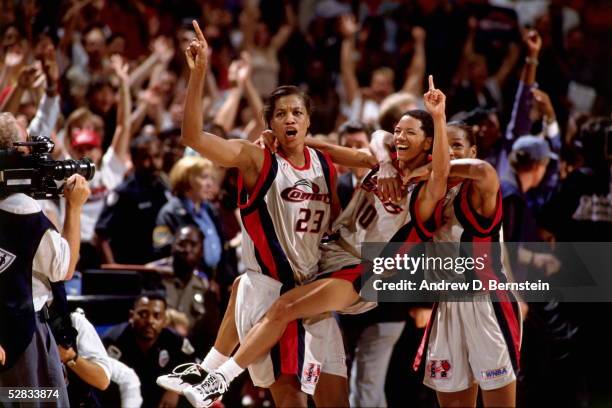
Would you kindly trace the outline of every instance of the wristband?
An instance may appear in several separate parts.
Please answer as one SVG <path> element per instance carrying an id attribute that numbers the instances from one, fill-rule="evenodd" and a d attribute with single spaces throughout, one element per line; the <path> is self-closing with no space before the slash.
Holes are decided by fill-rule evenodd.
<path id="1" fill-rule="evenodd" d="M 527 57 L 526 56 L 525 61 L 526 64 L 535 65 L 537 66 L 539 63 L 538 59 L 537 58 Z"/>

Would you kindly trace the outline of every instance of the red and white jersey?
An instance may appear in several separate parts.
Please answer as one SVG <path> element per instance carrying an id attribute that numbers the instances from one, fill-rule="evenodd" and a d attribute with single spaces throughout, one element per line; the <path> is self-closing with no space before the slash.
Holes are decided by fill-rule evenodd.
<path id="1" fill-rule="evenodd" d="M 354 193 L 348 205 L 334 223 L 332 229 L 336 239 L 322 245 L 322 256 L 320 264 L 320 275 L 324 275 L 345 269 L 360 264 L 362 260 L 362 243 L 378 243 L 395 242 L 404 243 L 399 251 L 409 251 L 413 243 L 426 241 L 432 237 L 427 232 L 433 221 L 421 222 L 418 218 L 416 211 L 416 199 L 418 192 L 423 187 L 423 182 L 409 185 L 403 198 L 398 204 L 388 203 L 383 203 L 378 196 L 376 173 L 378 169 L 373 169 L 364 179 L 361 185 Z M 369 279 L 366 275 L 362 281 Z"/>
<path id="2" fill-rule="evenodd" d="M 350 247 L 354 255 L 361 255 L 361 243 L 388 242 L 392 237 L 410 218 L 408 208 L 409 197 L 415 185 L 409 186 L 409 193 L 404 195 L 401 201 L 397 204 L 389 202 L 384 203 L 378 196 L 377 181 L 378 167 L 368 173 L 354 193 L 349 203 L 333 224 L 332 231 L 339 234 L 343 241 Z"/>
<path id="3" fill-rule="evenodd" d="M 319 245 L 324 233 L 328 231 L 332 209 L 332 192 L 335 188 L 335 168 L 328 156 L 314 149 L 306 147 L 304 151 L 305 157 L 305 166 L 297 168 L 279 154 L 271 154 L 266 148 L 264 164 L 252 194 L 248 194 L 242 183 L 242 177 L 238 179 L 239 205 L 242 220 L 243 236 L 242 245 L 244 262 L 247 270 L 262 273 L 282 282 L 287 289 L 308 280 L 317 273 L 320 256 Z"/>
<path id="4" fill-rule="evenodd" d="M 486 254 L 485 268 L 481 271 L 475 271 L 466 272 L 464 276 L 466 280 L 480 279 L 484 282 L 490 280 L 506 281 L 506 277 L 502 266 L 500 244 L 487 245 L 487 243 L 499 243 L 502 217 L 502 208 L 501 189 L 498 193 L 495 213 L 490 219 L 479 214 L 473 209 L 469 197 L 469 193 L 471 181 L 463 181 L 449 188 L 444 198 L 436 210 L 436 227 L 432 242 L 456 243 L 460 244 L 463 251 L 468 250 L 472 252 L 471 256 L 478 257 Z M 433 248 L 443 251 L 453 251 L 453 245 L 441 245 Z M 458 277 L 452 271 L 450 276 L 438 276 L 439 279 L 449 279 Z M 460 255 L 456 252 L 447 254 L 435 254 L 442 257 L 447 256 L 455 257 Z M 472 247 L 469 243 L 476 243 Z"/>
<path id="5" fill-rule="evenodd" d="M 471 292 L 472 298 L 462 302 L 441 302 L 435 304 L 413 365 L 414 370 L 423 369 L 425 359 L 430 370 L 425 382 L 430 387 L 447 392 L 452 392 L 465 388 L 448 381 L 442 388 L 436 380 L 437 374 L 430 369 L 443 361 L 455 366 L 456 374 L 466 372 L 471 368 L 475 373 L 485 373 L 491 369 L 491 360 L 476 358 L 467 362 L 462 360 L 466 353 L 474 350 L 486 357 L 495 356 L 494 368 L 513 366 L 514 372 L 519 368 L 520 356 L 521 320 L 520 311 L 513 294 L 507 291 Z M 455 243 L 428 247 L 427 256 L 480 258 L 484 264 L 484 268 L 467 269 L 461 274 L 451 271 L 429 271 L 428 280 L 433 281 L 462 279 L 468 282 L 478 279 L 483 283 L 483 289 L 487 289 L 489 280 L 503 282 L 507 281 L 502 265 L 500 241 L 502 216 L 502 204 L 501 189 L 498 193 L 495 211 L 492 217 L 485 217 L 477 213 L 468 198 L 472 181 L 466 180 L 448 188 L 446 195 L 436 208 L 433 225 L 431 230 L 433 243 Z M 484 389 L 488 385 L 480 380 L 489 380 L 485 376 L 477 380 Z M 443 355 L 446 360 L 438 360 L 436 356 Z M 514 375 L 508 368 L 510 381 Z M 467 374 L 458 377 L 468 378 Z"/>

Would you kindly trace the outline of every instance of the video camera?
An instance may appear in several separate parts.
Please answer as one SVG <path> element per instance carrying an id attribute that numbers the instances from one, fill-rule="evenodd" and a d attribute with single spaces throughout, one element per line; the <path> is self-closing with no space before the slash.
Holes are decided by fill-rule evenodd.
<path id="1" fill-rule="evenodd" d="M 16 193 L 23 193 L 35 199 L 46 199 L 55 198 L 62 194 L 62 187 L 57 186 L 56 181 L 64 180 L 77 173 L 88 180 L 92 179 L 95 173 L 95 166 L 90 159 L 57 161 L 52 159 L 50 155 L 55 145 L 50 139 L 40 136 L 31 136 L 29 142 L 14 142 L 13 147 L 26 146 L 30 148 L 29 155 L 14 148 L 6 150 L 0 150 L 0 198 Z"/>

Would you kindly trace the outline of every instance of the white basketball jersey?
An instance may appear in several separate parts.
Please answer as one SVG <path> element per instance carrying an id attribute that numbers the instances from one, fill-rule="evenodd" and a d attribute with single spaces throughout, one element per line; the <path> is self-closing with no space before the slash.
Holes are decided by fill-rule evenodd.
<path id="1" fill-rule="evenodd" d="M 348 245 L 355 256 L 361 256 L 361 243 L 388 242 L 401 227 L 408 222 L 410 218 L 408 208 L 409 194 L 403 196 L 402 200 L 397 204 L 385 203 L 378 197 L 377 180 L 378 168 L 374 168 L 366 175 L 360 185 L 355 191 L 349 203 L 333 224 L 332 231 L 339 233 L 344 243 Z"/>
<path id="2" fill-rule="evenodd" d="M 289 287 L 304 282 L 316 274 L 320 254 L 319 245 L 324 233 L 328 231 L 331 213 L 332 192 L 335 187 L 335 169 L 328 156 L 312 148 L 305 148 L 306 164 L 301 168 L 297 168 L 279 154 L 272 155 L 267 149 L 262 170 L 253 192 L 249 195 L 239 179 L 239 205 L 242 219 L 243 237 L 243 259 L 247 270 L 259 272 L 278 280 Z"/>

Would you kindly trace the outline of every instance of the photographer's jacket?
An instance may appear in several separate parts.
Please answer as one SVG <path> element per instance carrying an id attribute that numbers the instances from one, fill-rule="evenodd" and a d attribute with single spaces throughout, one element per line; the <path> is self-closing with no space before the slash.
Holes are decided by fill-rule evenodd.
<path id="1" fill-rule="evenodd" d="M 35 329 L 35 312 L 40 311 L 52 295 L 49 281 L 58 281 L 63 279 L 68 269 L 69 255 L 69 247 L 42 212 L 38 203 L 24 194 L 14 194 L 0 201 L 0 343 L 6 351 L 7 362 L 0 370 L 10 368 L 29 345 Z"/>

